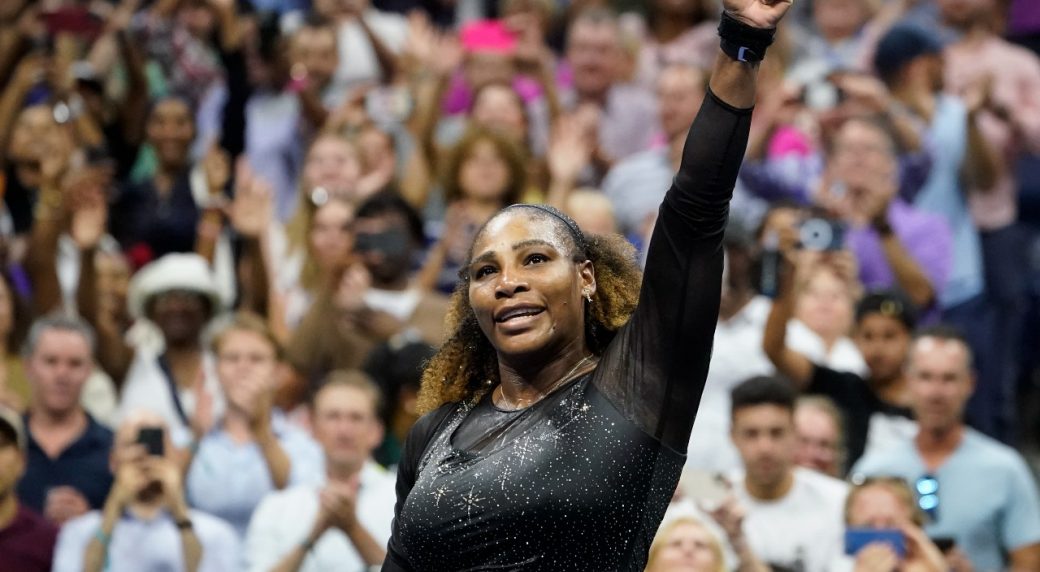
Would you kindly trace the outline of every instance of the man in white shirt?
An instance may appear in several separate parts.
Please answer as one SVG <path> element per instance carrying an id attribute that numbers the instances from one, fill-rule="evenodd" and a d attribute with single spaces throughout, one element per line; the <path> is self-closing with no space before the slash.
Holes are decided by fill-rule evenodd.
<path id="1" fill-rule="evenodd" d="M 848 486 L 843 482 L 794 465 L 797 443 L 794 423 L 795 393 L 788 383 L 774 377 L 754 377 L 733 389 L 732 396 L 732 420 L 731 437 L 740 453 L 745 470 L 734 479 L 734 492 L 746 512 L 744 532 L 754 554 L 774 568 L 807 572 L 828 572 L 841 557 L 843 550 L 843 511 Z"/>
<path id="2" fill-rule="evenodd" d="M 90 512 L 69 522 L 61 529 L 55 551 L 53 571 L 58 572 L 82 572 L 153 570 L 189 570 L 198 572 L 235 570 L 239 562 L 239 542 L 234 530 L 224 521 L 199 511 L 189 510 L 185 499 L 182 476 L 161 417 L 155 414 L 139 412 L 128 416 L 118 430 L 113 449 L 112 464 L 117 476 L 103 509 Z"/>
<path id="3" fill-rule="evenodd" d="M 378 415 L 380 396 L 377 387 L 362 374 L 355 372 L 337 372 L 332 374 L 313 399 L 312 424 L 315 438 L 322 444 L 326 458 L 326 484 L 322 487 L 298 487 L 274 493 L 265 498 L 253 515 L 247 535 L 247 569 L 251 571 L 307 572 L 328 571 L 360 572 L 382 563 L 391 531 L 395 500 L 395 478 L 371 460 L 372 452 L 382 440 L 383 430 Z"/>

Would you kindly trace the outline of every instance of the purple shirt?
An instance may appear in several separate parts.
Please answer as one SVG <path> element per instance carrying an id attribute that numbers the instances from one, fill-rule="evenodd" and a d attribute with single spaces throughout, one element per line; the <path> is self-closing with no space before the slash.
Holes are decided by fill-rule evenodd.
<path id="1" fill-rule="evenodd" d="M 0 569 L 22 572 L 50 572 L 54 549 L 58 532 L 55 526 L 28 508 L 20 505 L 14 519 L 4 528 L 0 529 Z"/>
<path id="2" fill-rule="evenodd" d="M 952 234 L 945 220 L 940 216 L 920 211 L 900 199 L 895 199 L 888 209 L 889 222 L 895 234 L 913 259 L 921 266 L 923 271 L 930 280 L 938 298 L 939 291 L 946 282 L 952 262 Z M 874 229 L 868 227 L 850 228 L 846 236 L 846 245 L 855 255 L 859 264 L 861 281 L 867 289 L 891 288 L 897 286 L 895 276 L 885 256 L 879 235 Z"/>

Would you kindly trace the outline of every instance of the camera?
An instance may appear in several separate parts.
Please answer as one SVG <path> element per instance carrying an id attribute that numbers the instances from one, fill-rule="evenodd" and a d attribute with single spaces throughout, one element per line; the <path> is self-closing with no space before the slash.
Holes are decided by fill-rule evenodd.
<path id="1" fill-rule="evenodd" d="M 839 222 L 823 218 L 809 218 L 802 223 L 799 230 L 799 239 L 801 248 L 813 251 L 834 251 L 841 250 L 844 245 L 845 225 Z"/>
<path id="2" fill-rule="evenodd" d="M 846 97 L 844 91 L 833 82 L 825 78 L 808 83 L 803 86 L 799 99 L 807 108 L 816 111 L 825 111 L 833 109 L 842 103 Z"/>

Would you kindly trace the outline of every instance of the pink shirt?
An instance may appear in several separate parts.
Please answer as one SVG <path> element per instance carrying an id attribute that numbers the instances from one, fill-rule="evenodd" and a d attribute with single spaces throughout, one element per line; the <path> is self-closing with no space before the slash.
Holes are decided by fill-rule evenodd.
<path id="1" fill-rule="evenodd" d="M 1040 60 L 1031 52 L 994 36 L 977 45 L 969 47 L 963 43 L 951 44 L 945 51 L 945 77 L 947 90 L 955 94 L 962 93 L 975 83 L 990 75 L 993 81 L 992 96 L 994 101 L 1008 109 L 1016 129 L 987 111 L 979 116 L 980 128 L 986 139 L 1002 153 L 1010 166 L 1023 150 L 1040 151 Z M 969 196 L 972 215 L 981 230 L 994 230 L 1009 225 L 1017 219 L 1017 182 L 1006 166 L 994 188 L 986 190 L 973 189 Z"/>

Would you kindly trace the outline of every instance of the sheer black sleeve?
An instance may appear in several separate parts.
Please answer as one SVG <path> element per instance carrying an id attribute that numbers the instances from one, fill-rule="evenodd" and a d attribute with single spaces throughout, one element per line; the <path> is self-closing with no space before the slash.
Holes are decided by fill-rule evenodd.
<path id="1" fill-rule="evenodd" d="M 420 462 L 427 446 L 456 406 L 449 403 L 421 417 L 409 431 L 398 467 L 396 487 L 396 502 L 394 512 L 395 517 L 392 527 L 392 535 L 387 548 L 387 555 L 382 568 L 383 572 L 401 572 L 413 569 L 398 545 L 397 518 L 415 482 Z"/>
<path id="2" fill-rule="evenodd" d="M 685 453 L 707 374 L 719 306 L 723 260 L 721 243 L 728 216 L 729 203 L 747 143 L 752 109 L 736 109 L 709 92 L 687 136 L 680 169 L 664 199 L 650 243 L 637 310 L 606 351 L 592 381 L 625 416 L 666 446 Z"/>

